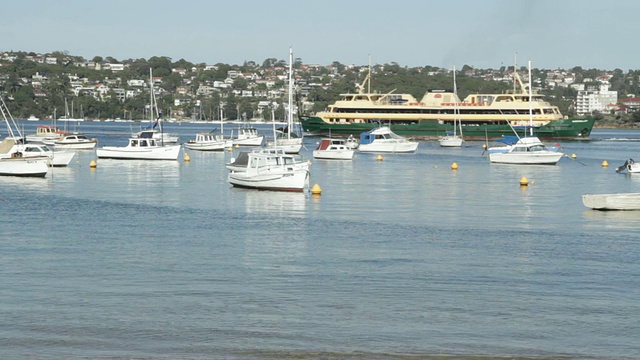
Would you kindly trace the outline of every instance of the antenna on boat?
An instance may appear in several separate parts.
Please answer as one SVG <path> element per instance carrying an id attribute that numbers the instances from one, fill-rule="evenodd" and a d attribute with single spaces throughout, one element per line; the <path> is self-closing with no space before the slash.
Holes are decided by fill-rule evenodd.
<path id="1" fill-rule="evenodd" d="M 293 125 L 293 114 L 292 110 L 293 106 L 293 81 L 292 83 L 293 78 L 292 74 L 293 70 L 292 64 L 293 60 L 293 52 L 292 47 L 290 47 L 289 62 L 289 77 L 288 106 L 287 129 L 287 137 L 290 138 L 291 136 L 291 128 Z"/>
<path id="2" fill-rule="evenodd" d="M 528 64 L 528 71 L 529 91 L 529 118 L 530 132 L 530 136 L 533 136 L 533 119 L 532 98 L 532 83 L 531 66 L 531 62 L 529 59 Z"/>

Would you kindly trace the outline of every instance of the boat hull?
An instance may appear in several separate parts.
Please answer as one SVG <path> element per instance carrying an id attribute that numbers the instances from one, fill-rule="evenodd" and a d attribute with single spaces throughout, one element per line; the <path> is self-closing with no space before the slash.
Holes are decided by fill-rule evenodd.
<path id="1" fill-rule="evenodd" d="M 398 121 L 390 120 L 353 123 L 330 123 L 317 116 L 301 116 L 300 121 L 306 135 L 341 135 L 345 136 L 369 131 L 380 126 L 380 124 L 389 125 L 393 132 L 403 136 L 422 139 L 439 139 L 444 135 L 453 131 L 453 123 L 444 123 L 437 120 L 426 120 Z M 534 127 L 534 132 L 540 139 L 564 139 L 568 140 L 585 139 L 589 137 L 595 122 L 595 118 L 568 118 L 570 119 L 553 120 L 542 126 Z M 495 121 L 498 123 L 480 123 L 473 121 L 462 121 L 462 131 L 466 140 L 484 140 L 488 137 L 492 138 L 507 135 L 514 135 L 514 129 L 521 136 L 525 136 L 529 130 L 523 127 L 512 128 L 506 121 Z"/>
<path id="2" fill-rule="evenodd" d="M 97 158 L 130 160 L 177 160 L 182 145 L 170 145 L 172 146 L 167 146 L 147 148 L 115 147 L 110 147 L 106 146 L 96 150 Z"/>
<path id="3" fill-rule="evenodd" d="M 26 157 L 4 158 L 0 158 L 0 176 L 36 177 L 45 177 L 49 169 L 50 159 L 46 156 L 38 156 L 34 157 Z"/>
<path id="4" fill-rule="evenodd" d="M 232 142 L 221 141 L 223 142 L 207 142 L 209 143 L 196 142 L 194 143 L 188 142 L 183 145 L 190 150 L 205 151 L 219 151 L 217 152 L 223 151 L 228 148 L 232 146 Z"/>
<path id="5" fill-rule="evenodd" d="M 228 178 L 229 183 L 235 187 L 263 190 L 297 192 L 303 192 L 309 181 L 309 172 L 305 170 L 298 170 L 296 171 L 280 172 L 260 174 L 255 174 L 247 171 L 241 172 L 233 172 L 229 173 Z"/>
<path id="6" fill-rule="evenodd" d="M 495 152 L 489 154 L 490 161 L 493 163 L 520 165 L 555 165 L 561 159 L 564 154 L 549 151 L 547 152 L 541 152 L 537 154 L 527 153 L 522 153 L 522 154 L 510 152 Z"/>
<path id="7" fill-rule="evenodd" d="M 463 139 L 459 137 L 455 136 L 448 136 L 440 139 L 439 140 L 439 145 L 442 147 L 461 147 L 463 143 Z"/>
<path id="8" fill-rule="evenodd" d="M 640 193 L 618 193 L 614 194 L 586 194 L 582 196 L 583 204 L 587 207 L 596 210 L 640 210 Z"/>
<path id="9" fill-rule="evenodd" d="M 332 160 L 352 160 L 355 150 L 315 150 L 311 153 L 315 159 Z"/>

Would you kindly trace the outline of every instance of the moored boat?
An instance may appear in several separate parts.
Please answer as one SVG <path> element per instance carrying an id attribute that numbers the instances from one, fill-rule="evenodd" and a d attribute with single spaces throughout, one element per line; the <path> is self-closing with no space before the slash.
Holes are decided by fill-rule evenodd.
<path id="1" fill-rule="evenodd" d="M 582 201 L 584 206 L 596 210 L 640 210 L 640 193 L 614 193 L 610 194 L 586 194 L 582 195 Z"/>
<path id="2" fill-rule="evenodd" d="M 43 140 L 43 144 L 53 146 L 57 149 L 87 150 L 93 149 L 97 144 L 97 138 L 88 138 L 85 134 L 79 133 L 70 133 L 62 135 L 59 139 L 53 140 Z"/>
<path id="3" fill-rule="evenodd" d="M 228 178 L 229 183 L 235 187 L 249 188 L 251 189 L 300 192 L 309 187 L 309 171 L 308 166 L 298 160 L 296 155 L 280 153 L 260 152 L 251 152 L 246 154 L 247 158 L 247 164 L 245 168 L 240 171 L 230 171 Z"/>
<path id="4" fill-rule="evenodd" d="M 555 165 L 565 154 L 559 151 L 553 151 L 549 149 L 536 137 L 524 137 L 519 139 L 514 145 L 508 145 L 504 151 L 498 151 L 493 149 L 489 149 L 489 160 L 493 163 L 527 165 Z"/>
<path id="5" fill-rule="evenodd" d="M 358 150 L 362 152 L 372 152 L 395 153 L 412 153 L 416 151 L 419 145 L 419 142 L 411 141 L 404 137 L 398 135 L 391 131 L 389 127 L 384 126 L 361 134 L 360 139 L 360 143 Z"/>
<path id="6" fill-rule="evenodd" d="M 339 139 L 322 139 L 315 150 L 311 153 L 315 159 L 336 160 L 352 160 L 355 150 L 348 147 L 346 144 L 345 140 Z"/>
<path id="7" fill-rule="evenodd" d="M 40 177 L 45 177 L 49 169 L 50 160 L 48 156 L 38 155 L 32 156 L 23 153 L 24 147 L 23 138 L 21 133 L 10 113 L 1 95 L 0 97 L 0 111 L 6 124 L 9 135 L 0 142 L 0 175 L 5 176 Z"/>
<path id="8" fill-rule="evenodd" d="M 39 125 L 36 129 L 36 133 L 32 134 L 26 135 L 26 142 L 32 142 L 43 143 L 43 141 L 55 141 L 59 139 L 68 132 L 62 130 L 55 126 L 45 125 Z"/>
<path id="9" fill-rule="evenodd" d="M 167 145 L 162 145 L 158 143 L 156 139 L 151 138 L 147 139 L 143 138 L 130 138 L 127 146 L 105 146 L 96 150 L 96 154 L 98 158 L 118 159 L 128 160 L 126 159 L 147 160 L 177 160 L 181 148 L 181 144 Z"/>
<path id="10" fill-rule="evenodd" d="M 220 135 L 210 132 L 206 133 L 197 133 L 195 138 L 183 144 L 185 147 L 192 150 L 207 151 L 223 151 L 233 145 L 233 141 L 230 139 L 225 139 Z"/>
<path id="11" fill-rule="evenodd" d="M 44 144 L 35 144 L 29 143 L 27 144 L 20 145 L 19 144 L 20 148 L 16 150 L 21 152 L 24 156 L 46 156 L 50 159 L 49 165 L 55 167 L 61 167 L 68 166 L 74 157 L 76 153 L 73 151 L 53 151 Z"/>
<path id="12" fill-rule="evenodd" d="M 263 144 L 265 136 L 261 134 L 258 134 L 257 128 L 250 126 L 244 126 L 237 129 L 237 133 L 236 138 L 233 139 L 233 145 L 244 146 L 260 146 Z"/>

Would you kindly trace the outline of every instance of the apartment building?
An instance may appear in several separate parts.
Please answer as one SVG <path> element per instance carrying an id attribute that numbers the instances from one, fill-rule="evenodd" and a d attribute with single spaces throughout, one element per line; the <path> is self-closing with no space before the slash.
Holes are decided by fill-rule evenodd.
<path id="1" fill-rule="evenodd" d="M 585 90 L 578 91 L 576 103 L 576 113 L 579 115 L 591 115 L 594 111 L 603 112 L 607 112 L 611 104 L 616 104 L 618 100 L 618 92 L 609 90 L 609 83 L 602 83 L 599 88 L 591 87 Z"/>

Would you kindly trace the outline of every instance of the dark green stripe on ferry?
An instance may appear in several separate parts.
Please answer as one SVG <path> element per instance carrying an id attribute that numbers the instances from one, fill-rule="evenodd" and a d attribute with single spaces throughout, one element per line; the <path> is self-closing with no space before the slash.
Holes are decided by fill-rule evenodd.
<path id="1" fill-rule="evenodd" d="M 543 126 L 534 127 L 534 134 L 542 139 L 562 139 L 566 140 L 587 139 L 590 135 L 595 122 L 595 118 L 567 118 L 569 119 L 554 120 Z M 379 121 L 359 123 L 326 123 L 321 118 L 314 116 L 301 116 L 300 122 L 306 135 L 332 135 L 343 136 L 352 135 L 356 136 L 362 133 L 383 125 L 389 125 L 389 122 Z M 453 130 L 453 123 L 442 123 L 432 120 L 418 120 L 409 124 L 391 122 L 390 129 L 397 134 L 408 137 L 422 139 L 436 139 Z M 499 124 L 467 124 L 463 123 L 462 127 L 463 137 L 470 140 L 474 139 L 479 140 L 496 138 L 506 135 L 514 135 L 514 128 L 503 122 Z M 519 135 L 525 135 L 526 128 L 515 128 Z"/>

